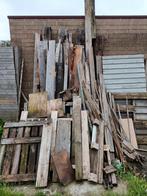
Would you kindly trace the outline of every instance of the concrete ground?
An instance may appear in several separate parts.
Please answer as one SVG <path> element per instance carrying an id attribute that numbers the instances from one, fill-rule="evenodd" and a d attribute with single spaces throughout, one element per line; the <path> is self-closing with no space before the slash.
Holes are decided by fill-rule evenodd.
<path id="1" fill-rule="evenodd" d="M 60 185 L 60 184 L 55 183 L 48 185 L 50 186 L 44 189 L 35 189 L 35 186 L 33 185 L 24 185 L 14 186 L 14 189 L 25 194 L 25 196 L 33 196 L 38 192 L 42 192 L 46 194 L 48 196 L 56 196 L 58 192 L 59 193 L 64 196 L 100 196 L 104 194 L 106 190 L 104 188 L 102 185 L 97 185 L 84 181 L 86 182 L 80 183 L 72 183 L 65 187 Z M 119 184 L 118 186 L 113 188 L 113 191 L 120 194 L 125 194 L 127 191 L 127 185 L 123 182 L 119 182 Z"/>

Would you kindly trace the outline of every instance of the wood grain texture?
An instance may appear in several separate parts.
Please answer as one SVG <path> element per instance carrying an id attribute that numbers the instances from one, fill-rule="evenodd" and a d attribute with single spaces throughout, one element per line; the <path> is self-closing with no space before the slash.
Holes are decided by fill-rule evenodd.
<path id="1" fill-rule="evenodd" d="M 49 41 L 49 51 L 47 53 L 47 62 L 46 77 L 46 91 L 48 92 L 48 96 L 49 100 L 52 99 L 56 98 L 55 97 L 55 90 L 56 92 L 55 85 L 56 76 L 55 65 L 55 42 L 56 41 L 53 40 Z"/>
<path id="2" fill-rule="evenodd" d="M 29 95 L 29 102 L 28 106 L 29 116 L 32 117 L 30 116 L 35 117 L 43 117 L 47 116 L 47 92 L 41 92 L 37 93 L 34 93 Z"/>
<path id="3" fill-rule="evenodd" d="M 52 128 L 52 124 L 48 125 L 44 125 L 43 128 L 41 144 L 40 148 L 40 152 L 38 165 L 36 181 L 36 187 L 46 187 L 48 183 L 48 175 L 50 160 L 50 156 L 51 142 Z"/>
<path id="4" fill-rule="evenodd" d="M 82 158 L 83 166 L 82 164 L 83 170 L 83 179 L 88 179 L 88 178 L 90 171 L 90 159 L 89 152 L 90 154 L 89 149 L 89 133 L 88 120 L 88 116 L 87 111 L 81 111 L 81 115 L 82 131 Z"/>
<path id="5" fill-rule="evenodd" d="M 75 155 L 74 153 L 75 159 L 75 167 L 76 165 L 75 174 L 76 180 L 82 180 L 83 176 L 82 159 L 82 137 L 81 120 L 81 98 L 77 96 L 74 96 L 73 99 L 73 131 L 72 135 L 74 136 L 73 147 L 74 145 L 74 149 Z"/>

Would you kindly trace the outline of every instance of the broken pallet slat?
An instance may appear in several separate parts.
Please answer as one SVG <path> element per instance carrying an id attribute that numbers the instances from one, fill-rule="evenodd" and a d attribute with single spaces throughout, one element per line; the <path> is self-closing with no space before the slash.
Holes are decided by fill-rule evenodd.
<path id="1" fill-rule="evenodd" d="M 41 141 L 41 137 L 33 137 L 29 138 L 25 137 L 23 138 L 14 138 L 2 139 L 1 142 L 2 145 L 8 145 L 23 144 L 28 144 L 39 143 Z"/>
<path id="2" fill-rule="evenodd" d="M 10 182 L 22 182 L 35 181 L 36 177 L 36 174 L 16 174 L 14 175 L 1 175 L 0 177 L 0 181 L 12 183 Z"/>
<path id="3" fill-rule="evenodd" d="M 52 124 L 48 125 L 44 125 L 43 128 L 41 143 L 40 150 L 38 165 L 36 181 L 36 187 L 46 187 L 47 185 L 48 179 L 48 175 L 50 160 L 50 154 L 51 142 L 52 128 Z"/>

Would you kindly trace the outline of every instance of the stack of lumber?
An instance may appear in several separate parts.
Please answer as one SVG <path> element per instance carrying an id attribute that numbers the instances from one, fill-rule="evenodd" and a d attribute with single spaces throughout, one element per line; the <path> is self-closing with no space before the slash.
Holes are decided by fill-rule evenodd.
<path id="1" fill-rule="evenodd" d="M 1 179 L 8 181 L 9 174 L 13 181 L 24 181 L 25 177 L 17 178 L 13 178 L 12 167 L 13 164 L 9 164 L 8 173 L 4 173 L 5 162 L 10 162 L 6 159 L 10 159 L 9 152 L 13 155 L 13 149 L 16 153 L 17 161 L 17 170 L 15 174 L 19 175 L 22 174 L 26 176 L 30 174 L 34 176 L 27 180 L 36 180 L 36 187 L 47 187 L 48 181 L 53 182 L 59 182 L 65 186 L 74 180 L 79 181 L 87 180 L 96 183 L 103 184 L 107 187 L 117 186 L 116 169 L 112 163 L 118 160 L 126 165 L 131 161 L 142 164 L 142 156 L 136 150 L 137 146 L 132 120 L 128 120 L 129 125 L 124 126 L 124 123 L 120 116 L 117 116 L 113 95 L 106 93 L 103 77 L 101 70 L 101 57 L 95 55 L 92 46 L 88 48 L 86 52 L 87 56 L 85 56 L 85 49 L 83 45 L 75 45 L 72 41 L 72 34 L 61 28 L 59 32 L 58 42 L 51 40 L 51 29 L 47 28 L 42 35 L 35 34 L 34 72 L 34 93 L 30 94 L 28 108 L 29 118 L 25 118 L 26 122 L 12 123 L 6 123 L 3 137 L 1 140 L 1 147 L 2 155 L 1 162 L 2 174 Z M 37 128 L 36 126 L 42 126 L 42 134 L 32 130 Z M 39 157 L 34 165 L 35 157 L 30 154 L 34 152 Z M 24 163 L 21 167 L 21 160 L 18 166 L 18 159 L 25 159 Z M 9 135 L 8 132 L 10 129 L 14 130 Z M 38 142 L 40 147 L 35 147 Z M 25 170 L 21 173 L 22 167 Z M 133 134 L 133 139 L 129 136 Z M 20 148 L 25 150 L 20 152 Z M 29 161 L 31 156 L 33 160 Z"/>
<path id="2" fill-rule="evenodd" d="M 20 75 L 20 57 L 18 48 L 16 47 L 9 46 L 9 47 L 4 46 L 0 46 L 0 118 L 2 118 L 4 120 L 17 120 L 19 111 L 19 99 L 20 101 L 19 91 L 20 83 L 19 85 Z"/>

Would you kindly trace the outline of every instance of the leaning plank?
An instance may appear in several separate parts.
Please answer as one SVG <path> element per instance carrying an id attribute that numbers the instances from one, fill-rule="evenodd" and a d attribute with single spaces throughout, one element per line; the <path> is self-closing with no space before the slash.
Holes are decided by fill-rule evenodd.
<path id="1" fill-rule="evenodd" d="M 75 137 L 74 139 L 75 139 L 74 145 L 75 153 L 75 162 L 76 168 L 75 172 L 76 180 L 82 180 L 83 173 L 82 162 L 82 138 L 81 121 L 81 98 L 77 96 L 74 96 L 73 99 L 73 133 Z"/>
<path id="2" fill-rule="evenodd" d="M 70 158 L 67 151 L 66 150 L 62 150 L 61 152 L 53 154 L 53 160 L 58 176 L 60 181 L 63 185 L 67 185 L 68 184 L 74 180 L 74 173 L 70 160 Z"/>
<path id="3" fill-rule="evenodd" d="M 0 181 L 5 182 L 22 182 L 35 181 L 36 177 L 36 174 L 16 174 L 14 175 L 4 175 L 0 176 Z"/>
<path id="4" fill-rule="evenodd" d="M 55 89 L 56 91 L 55 86 L 56 75 L 55 68 L 55 42 L 54 40 L 50 40 L 49 43 L 49 51 L 47 53 L 47 63 L 46 78 L 46 90 L 48 93 L 48 98 L 50 99 L 54 99 L 55 97 Z"/>
<path id="5" fill-rule="evenodd" d="M 29 145 L 27 144 L 22 144 L 21 156 L 20 163 L 20 171 L 19 169 L 20 174 L 25 174 L 27 170 L 27 161 L 28 157 Z M 30 137 L 30 133 L 31 129 L 30 127 L 26 127 L 24 133 L 24 137 L 30 138 L 28 137 Z"/>
<path id="6" fill-rule="evenodd" d="M 58 112 L 57 111 L 53 111 L 51 112 L 51 116 L 53 127 L 52 132 L 51 147 L 51 155 L 55 150 L 56 138 L 57 130 L 57 126 Z"/>
<path id="7" fill-rule="evenodd" d="M 88 123 L 88 116 L 87 111 L 81 111 L 81 115 L 82 127 L 82 154 L 83 170 L 83 179 L 88 179 L 88 178 L 90 171 L 90 164 L 89 149 L 89 135 L 88 130 L 89 132 Z"/>
<path id="8" fill-rule="evenodd" d="M 70 151 L 71 141 L 70 143 L 71 135 L 71 119 L 67 120 L 60 118 L 62 119 L 58 119 L 57 128 L 56 142 L 55 151 L 57 153 L 63 150 L 66 150 L 68 153 L 69 158 L 70 156 Z M 55 172 L 53 169 L 53 181 L 56 182 L 57 180 L 56 170 Z"/>
<path id="9" fill-rule="evenodd" d="M 43 130 L 41 142 L 40 151 L 38 167 L 37 171 L 36 186 L 37 187 L 45 187 L 47 186 L 48 178 L 49 165 L 50 155 L 51 142 L 52 128 L 52 124 L 48 125 L 44 125 L 43 127 Z"/>
<path id="10" fill-rule="evenodd" d="M 98 158 L 98 166 L 97 170 L 98 180 L 99 184 L 102 184 L 103 182 L 103 167 L 104 153 L 104 122 L 102 121 L 100 122 L 99 131 L 100 131 L 99 136 L 99 143 Z"/>
<path id="11" fill-rule="evenodd" d="M 30 118 L 31 117 L 43 117 L 47 116 L 47 92 L 39 92 L 41 93 L 37 93 L 29 94 L 29 103 L 28 107 L 29 107 L 28 109 Z"/>
<path id="12" fill-rule="evenodd" d="M 12 159 L 14 151 L 14 146 L 9 145 L 8 147 L 7 145 L 6 152 L 4 160 L 3 165 L 2 175 L 8 175 L 9 174 L 12 162 Z M 9 136 L 10 138 L 14 138 L 16 134 L 16 129 L 14 128 L 12 129 L 10 129 L 10 133 Z"/>
<path id="13" fill-rule="evenodd" d="M 138 148 L 136 137 L 135 131 L 134 128 L 133 122 L 131 118 L 127 119 L 121 119 L 119 120 L 123 128 L 123 130 L 124 130 L 128 140 L 129 140 L 132 146 L 136 149 Z"/>
<path id="14" fill-rule="evenodd" d="M 8 145 L 23 144 L 29 144 L 38 143 L 42 140 L 41 139 L 40 137 L 34 137 L 28 138 L 22 137 L 24 138 L 14 138 L 2 139 L 1 142 L 2 145 Z"/>
<path id="15" fill-rule="evenodd" d="M 20 121 L 26 121 L 28 116 L 28 111 L 22 111 L 21 114 Z"/>
<path id="16" fill-rule="evenodd" d="M 2 171 L 2 166 L 5 152 L 6 146 L 2 145 L 0 145 L 0 175 Z M 7 129 L 5 128 L 3 132 L 2 137 L 3 139 L 8 137 L 9 131 L 8 127 Z"/>
<path id="17" fill-rule="evenodd" d="M 4 126 L 4 128 L 12 128 L 27 127 L 42 126 L 44 126 L 42 125 L 47 123 L 47 121 L 31 121 L 33 122 L 29 121 L 25 121 L 27 122 L 6 122 Z"/>

